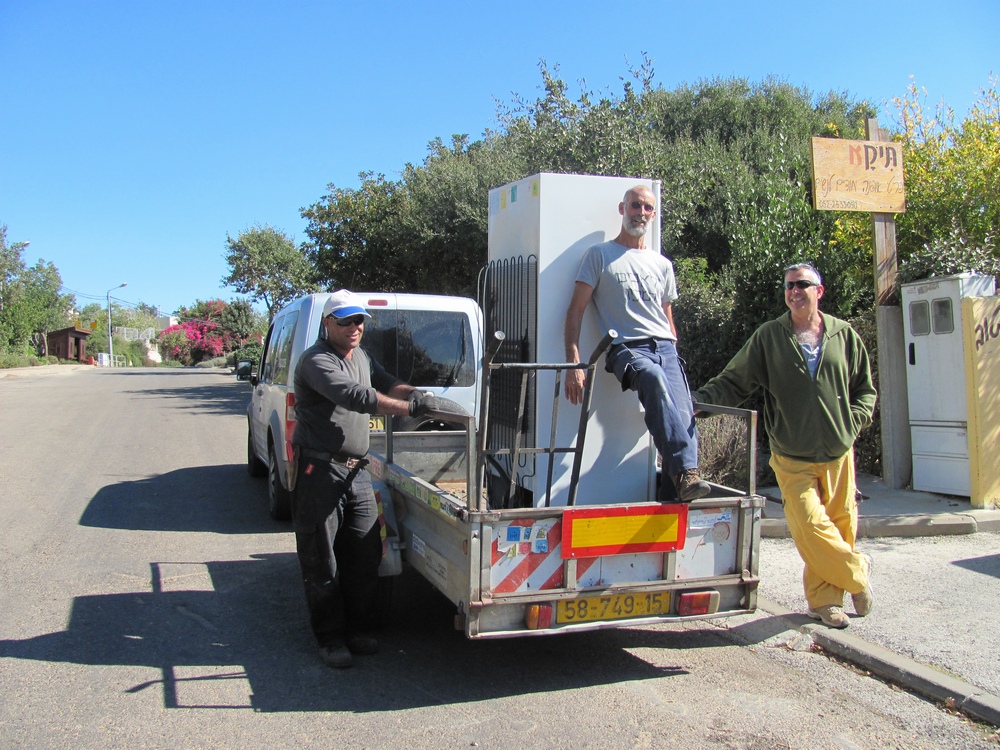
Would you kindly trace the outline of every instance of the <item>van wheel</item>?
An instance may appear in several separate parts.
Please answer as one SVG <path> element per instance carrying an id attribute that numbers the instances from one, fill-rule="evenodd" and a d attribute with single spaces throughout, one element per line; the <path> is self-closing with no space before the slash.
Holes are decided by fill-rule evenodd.
<path id="1" fill-rule="evenodd" d="M 269 446 L 268 459 L 269 513 L 274 520 L 283 521 L 289 520 L 291 516 L 291 499 L 289 491 L 283 485 L 280 476 L 275 449 L 272 442 Z"/>
<path id="2" fill-rule="evenodd" d="M 248 431 L 247 456 L 247 469 L 250 476 L 254 478 L 261 478 L 268 474 L 268 468 L 256 455 L 254 451 L 254 446 L 252 432 Z"/>
<path id="3" fill-rule="evenodd" d="M 399 417 L 394 420 L 394 430 L 402 432 L 460 430 L 465 430 L 464 423 L 431 418 L 425 415 L 418 417 Z M 463 406 L 447 398 L 438 397 L 438 401 L 448 411 L 457 414 L 464 415 L 468 413 Z"/>

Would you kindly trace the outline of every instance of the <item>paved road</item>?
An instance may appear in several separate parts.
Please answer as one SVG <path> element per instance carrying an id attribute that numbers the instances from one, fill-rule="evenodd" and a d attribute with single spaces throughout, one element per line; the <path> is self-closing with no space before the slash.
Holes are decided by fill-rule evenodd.
<path id="1" fill-rule="evenodd" d="M 471 643 L 451 629 L 452 606 L 412 575 L 403 580 L 393 622 L 382 635 L 383 651 L 348 671 L 329 670 L 319 663 L 305 620 L 290 532 L 267 517 L 264 486 L 245 473 L 245 389 L 219 370 L 56 370 L 0 378 L 0 747 L 11 748 L 409 748 L 897 748 L 994 748 L 989 731 L 822 656 L 785 619 L 764 614 L 718 624 L 623 629 L 549 638 Z"/>

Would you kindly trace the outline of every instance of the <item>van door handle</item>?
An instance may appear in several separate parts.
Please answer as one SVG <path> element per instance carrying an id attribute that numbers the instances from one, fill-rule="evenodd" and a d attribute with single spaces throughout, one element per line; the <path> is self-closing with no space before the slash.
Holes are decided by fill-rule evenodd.
<path id="1" fill-rule="evenodd" d="M 915 344 L 911 342 L 909 345 L 909 357 L 908 357 L 910 365 L 915 365 Z"/>

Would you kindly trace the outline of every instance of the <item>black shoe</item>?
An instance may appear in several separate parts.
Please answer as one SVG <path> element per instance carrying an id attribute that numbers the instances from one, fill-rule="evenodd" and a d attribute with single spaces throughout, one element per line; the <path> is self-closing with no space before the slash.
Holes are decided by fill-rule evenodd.
<path id="1" fill-rule="evenodd" d="M 347 668 L 353 666 L 353 658 L 350 650 L 344 644 L 332 644 L 334 645 L 323 646 L 319 649 L 321 658 L 326 665 L 332 668 Z"/>
<path id="2" fill-rule="evenodd" d="M 373 637 L 367 634 L 360 633 L 350 636 L 347 640 L 347 648 L 351 654 L 362 655 L 370 655 L 378 653 L 379 649 L 378 641 Z"/>

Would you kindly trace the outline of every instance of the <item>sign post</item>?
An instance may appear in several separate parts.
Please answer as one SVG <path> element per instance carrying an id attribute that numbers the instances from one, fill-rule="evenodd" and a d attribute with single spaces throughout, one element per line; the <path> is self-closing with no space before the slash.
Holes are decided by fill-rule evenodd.
<path id="1" fill-rule="evenodd" d="M 890 304 L 898 270 L 894 214 L 905 212 L 905 192 L 901 144 L 890 141 L 874 117 L 866 121 L 868 141 L 821 138 L 812 138 L 813 195 L 815 210 L 869 211 L 872 215 L 874 275 L 876 303 L 877 342 L 883 481 L 889 488 L 901 488 L 909 485 L 912 469 L 912 458 L 907 397 L 904 341 L 901 307 Z"/>

